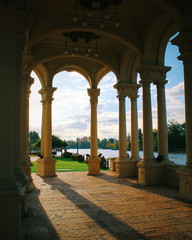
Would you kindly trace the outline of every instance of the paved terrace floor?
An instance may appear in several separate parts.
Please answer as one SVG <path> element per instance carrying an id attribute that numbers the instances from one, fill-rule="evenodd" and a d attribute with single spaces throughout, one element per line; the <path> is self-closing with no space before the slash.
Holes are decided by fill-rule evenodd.
<path id="1" fill-rule="evenodd" d="M 177 189 L 165 186 L 152 186 L 148 187 L 140 186 L 135 179 L 126 179 L 116 178 L 113 172 L 106 171 L 101 175 L 96 177 L 92 176 L 87 176 L 87 172 L 72 172 L 58 173 L 57 177 L 49 178 L 41 178 L 35 174 L 31 174 L 34 180 L 34 191 L 26 195 L 29 208 L 29 216 L 23 219 L 23 226 L 26 231 L 26 240 L 56 240 L 60 239 L 65 240 L 137 240 L 148 239 L 165 240 L 179 240 L 192 239 L 192 203 L 177 198 Z"/>

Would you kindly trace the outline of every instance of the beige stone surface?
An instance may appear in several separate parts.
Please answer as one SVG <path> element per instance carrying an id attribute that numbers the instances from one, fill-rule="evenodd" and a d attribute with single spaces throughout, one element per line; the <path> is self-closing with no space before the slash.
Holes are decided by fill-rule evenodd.
<path id="1" fill-rule="evenodd" d="M 157 186 L 140 186 L 135 179 L 123 179 L 114 177 L 115 172 L 103 171 L 101 175 L 97 176 L 88 176 L 86 172 L 75 172 L 57 173 L 57 177 L 51 178 L 42 178 L 33 173 L 32 175 L 34 182 L 34 189 L 32 193 L 27 194 L 27 200 L 29 207 L 29 217 L 23 219 L 22 224 L 26 232 L 26 240 L 33 240 L 39 239 L 54 240 L 60 239 L 65 240 L 76 239 L 81 240 L 93 240 L 97 239 L 110 240 L 134 240 L 151 239 L 160 240 L 167 239 L 179 240 L 192 239 L 192 202 L 184 201 L 177 197 L 177 189 L 159 185 Z"/>

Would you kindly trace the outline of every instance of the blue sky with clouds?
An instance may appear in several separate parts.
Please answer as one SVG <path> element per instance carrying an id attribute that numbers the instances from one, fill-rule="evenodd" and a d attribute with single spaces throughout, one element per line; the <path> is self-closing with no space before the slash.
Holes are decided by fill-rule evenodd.
<path id="1" fill-rule="evenodd" d="M 53 134 L 67 140 L 76 140 L 77 137 L 90 136 L 90 106 L 89 97 L 87 93 L 88 83 L 81 75 L 75 72 L 61 72 L 55 76 L 53 83 L 53 86 L 58 88 L 54 93 L 54 99 L 52 105 L 52 116 Z M 167 119 L 170 120 L 174 119 L 181 123 L 184 122 L 184 97 L 183 74 L 183 70 L 182 61 L 177 60 L 177 56 L 179 56 L 178 48 L 168 43 L 167 48 L 165 62 L 165 66 L 171 66 L 172 68 L 170 72 L 168 72 L 167 77 L 168 82 L 166 85 L 167 115 Z M 118 139 L 118 100 L 116 97 L 117 93 L 113 86 L 116 82 L 115 74 L 109 72 L 102 80 L 99 85 L 101 92 L 98 101 L 98 136 L 100 139 L 112 137 Z M 31 86 L 30 107 L 30 131 L 37 131 L 40 135 L 41 129 L 41 120 L 42 112 L 41 97 L 37 92 L 42 88 L 36 75 L 33 72 L 31 76 L 35 78 L 35 83 Z M 153 112 L 153 128 L 156 128 L 157 118 L 157 111 L 156 86 L 151 84 L 152 114 Z M 138 102 L 138 119 L 139 127 L 142 128 L 142 90 L 140 87 Z M 127 119 L 127 132 L 130 133 L 130 101 L 127 97 L 126 101 Z"/>

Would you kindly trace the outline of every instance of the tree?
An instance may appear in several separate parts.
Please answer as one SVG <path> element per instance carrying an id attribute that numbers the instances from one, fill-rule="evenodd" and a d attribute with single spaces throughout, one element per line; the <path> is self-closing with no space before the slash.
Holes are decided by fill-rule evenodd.
<path id="1" fill-rule="evenodd" d="M 39 134 L 35 131 L 30 131 L 29 134 L 29 146 L 32 147 L 36 147 L 36 146 L 40 140 Z"/>
<path id="2" fill-rule="evenodd" d="M 77 147 L 77 143 L 73 140 L 69 140 L 68 142 L 67 140 L 68 147 L 72 149 L 76 149 Z"/>
<path id="3" fill-rule="evenodd" d="M 127 150 L 131 150 L 131 138 L 130 134 L 128 134 L 127 139 Z"/>
<path id="4" fill-rule="evenodd" d="M 153 150 L 156 151 L 158 150 L 158 134 L 157 129 L 153 129 Z"/>
<path id="5" fill-rule="evenodd" d="M 52 135 L 52 148 L 56 148 L 58 151 L 58 149 L 62 152 L 63 147 L 64 148 L 66 153 L 66 148 L 68 145 L 68 143 L 64 140 L 61 139 L 57 136 Z"/>
<path id="6" fill-rule="evenodd" d="M 82 141 L 81 143 L 80 141 L 79 148 L 85 149 L 90 148 L 90 142 L 88 141 Z"/>
<path id="7" fill-rule="evenodd" d="M 139 145 L 139 150 L 143 150 L 143 136 L 142 131 L 139 127 L 138 131 Z"/>
<path id="8" fill-rule="evenodd" d="M 175 152 L 178 151 L 184 151 L 186 148 L 186 141 L 185 136 L 186 138 L 185 129 L 185 123 L 181 124 L 174 120 L 170 120 L 169 122 L 168 120 L 168 126 L 167 124 L 168 132 L 168 141 L 169 151 Z"/>
<path id="9" fill-rule="evenodd" d="M 99 146 L 97 147 L 102 148 L 106 148 L 107 143 L 107 139 L 106 138 L 102 139 L 99 143 Z"/>

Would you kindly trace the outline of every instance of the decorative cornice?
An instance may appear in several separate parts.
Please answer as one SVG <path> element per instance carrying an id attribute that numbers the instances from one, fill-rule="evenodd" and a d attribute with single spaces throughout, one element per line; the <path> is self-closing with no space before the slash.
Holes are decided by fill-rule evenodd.
<path id="1" fill-rule="evenodd" d="M 117 97 L 125 97 L 137 94 L 138 90 L 141 86 L 140 84 L 125 83 L 120 82 L 116 83 L 113 87 L 116 89 L 117 89 L 118 95 Z"/>
<path id="2" fill-rule="evenodd" d="M 179 48 L 180 56 L 178 56 L 178 59 L 181 60 L 192 60 L 192 32 L 188 32 L 182 31 L 184 32 L 180 32 L 179 35 L 178 35 L 173 39 L 171 41 L 172 44 L 178 46 Z"/>
<path id="3" fill-rule="evenodd" d="M 46 88 L 42 88 L 41 91 L 40 89 L 38 93 L 41 94 L 42 98 L 42 103 L 47 102 L 51 103 L 53 99 L 53 94 L 55 90 L 56 92 L 57 88 L 53 87 L 44 87 Z"/>
<path id="4" fill-rule="evenodd" d="M 166 77 L 166 73 L 171 70 L 171 67 L 162 66 L 154 65 L 141 64 L 136 70 L 139 74 L 140 73 L 141 80 L 140 82 L 142 85 L 147 84 L 147 85 L 153 82 L 160 82 L 164 81 Z"/>

